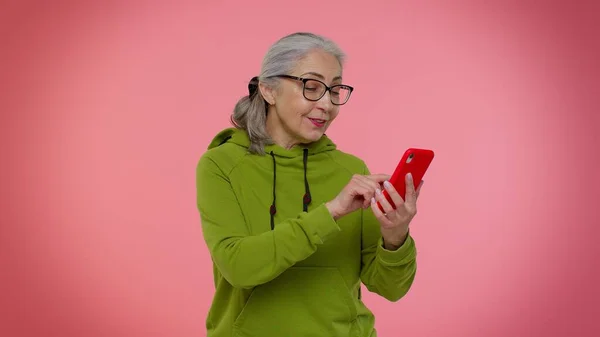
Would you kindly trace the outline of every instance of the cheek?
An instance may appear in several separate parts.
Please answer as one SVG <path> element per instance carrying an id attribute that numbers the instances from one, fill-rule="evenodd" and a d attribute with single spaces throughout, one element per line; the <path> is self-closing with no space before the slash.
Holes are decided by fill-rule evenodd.
<path id="1" fill-rule="evenodd" d="M 333 109 L 335 110 L 331 111 L 329 115 L 330 115 L 330 121 L 329 125 L 330 124 L 337 118 L 339 111 L 339 109 Z"/>
<path id="2" fill-rule="evenodd" d="M 306 116 L 308 116 L 314 108 L 314 104 L 310 103 L 312 102 L 302 101 L 304 102 L 295 102 L 297 103 L 293 105 L 293 112 L 298 120 L 300 121 L 304 120 Z"/>
<path id="3" fill-rule="evenodd" d="M 334 122 L 338 115 L 337 109 L 336 111 L 332 111 L 330 114 L 330 118 L 328 124 L 326 125 L 326 129 L 330 129 L 329 128 Z"/>

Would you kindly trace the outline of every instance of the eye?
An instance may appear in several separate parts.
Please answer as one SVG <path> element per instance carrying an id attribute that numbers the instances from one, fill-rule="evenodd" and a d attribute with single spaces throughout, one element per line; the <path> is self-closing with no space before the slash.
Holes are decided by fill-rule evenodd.
<path id="1" fill-rule="evenodd" d="M 331 93 L 333 95 L 339 96 L 340 95 L 342 91 L 346 90 L 345 86 L 337 85 L 332 88 Z"/>
<path id="2" fill-rule="evenodd" d="M 308 80 L 305 84 L 305 90 L 312 92 L 322 90 L 322 85 L 320 82 L 312 80 Z"/>

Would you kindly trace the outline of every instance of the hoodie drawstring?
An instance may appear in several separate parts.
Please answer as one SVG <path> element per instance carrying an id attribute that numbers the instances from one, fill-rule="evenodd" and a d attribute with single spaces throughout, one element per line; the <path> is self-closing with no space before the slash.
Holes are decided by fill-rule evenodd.
<path id="1" fill-rule="evenodd" d="M 307 177 L 307 169 L 308 153 L 308 149 L 304 149 L 303 157 L 304 171 L 305 195 L 304 193 L 303 200 L 303 211 L 306 212 L 308 211 L 308 206 L 311 202 L 311 196 L 308 182 Z"/>
<path id="2" fill-rule="evenodd" d="M 304 149 L 303 157 L 304 175 L 305 193 L 302 198 L 303 206 L 303 211 L 306 212 L 308 211 L 308 207 L 312 200 L 307 175 L 308 149 Z M 273 162 L 273 198 L 272 203 L 270 207 L 270 221 L 271 229 L 274 229 L 274 217 L 276 213 L 276 162 L 274 153 L 271 150 L 270 154 L 272 158 Z"/>
<path id="3" fill-rule="evenodd" d="M 274 227 L 274 216 L 276 213 L 276 208 L 275 204 L 276 200 L 276 164 L 275 157 L 273 151 L 271 151 L 270 154 L 272 158 L 273 162 L 273 197 L 272 204 L 270 208 L 270 220 L 271 228 L 273 231 Z"/>

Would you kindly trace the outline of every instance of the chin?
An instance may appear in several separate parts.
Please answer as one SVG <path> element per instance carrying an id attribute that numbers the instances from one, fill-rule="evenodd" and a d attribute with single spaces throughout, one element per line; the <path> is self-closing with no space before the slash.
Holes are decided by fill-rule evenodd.
<path id="1" fill-rule="evenodd" d="M 329 126 L 329 122 L 319 127 L 314 125 L 306 119 L 307 122 L 301 125 L 301 126 L 296 132 L 297 137 L 302 140 L 303 143 L 310 143 L 315 142 L 322 138 Z"/>
<path id="2" fill-rule="evenodd" d="M 312 131 L 302 133 L 302 137 L 305 141 L 305 142 L 309 143 L 318 141 L 323 135 L 324 133 L 324 131 L 310 130 Z"/>

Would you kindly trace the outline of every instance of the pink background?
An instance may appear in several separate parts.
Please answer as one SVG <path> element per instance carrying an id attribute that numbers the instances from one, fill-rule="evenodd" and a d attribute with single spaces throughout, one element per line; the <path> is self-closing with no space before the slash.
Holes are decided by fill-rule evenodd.
<path id="1" fill-rule="evenodd" d="M 433 148 L 437 154 L 422 191 L 419 214 L 412 227 L 419 249 L 419 271 L 413 289 L 401 302 L 391 303 L 368 293 L 363 296 L 376 315 L 380 336 L 598 336 L 598 307 L 599 161 L 599 68 L 598 4 L 570 1 L 539 4 L 513 1 L 407 2 L 231 1 L 144 2 L 4 2 L 0 11 L 0 153 L 2 157 L 0 215 L 0 336 L 204 336 L 204 322 L 213 292 L 210 258 L 204 245 L 195 203 L 195 165 L 215 133 L 226 126 L 235 101 L 246 92 L 247 80 L 258 73 L 263 54 L 278 37 L 301 29 L 333 37 L 349 55 L 344 80 L 357 89 L 328 133 L 342 149 L 364 158 L 373 171 L 391 173 L 402 151 L 409 146 Z"/>

